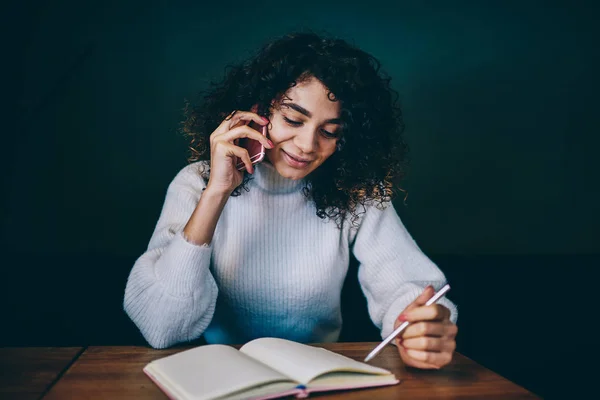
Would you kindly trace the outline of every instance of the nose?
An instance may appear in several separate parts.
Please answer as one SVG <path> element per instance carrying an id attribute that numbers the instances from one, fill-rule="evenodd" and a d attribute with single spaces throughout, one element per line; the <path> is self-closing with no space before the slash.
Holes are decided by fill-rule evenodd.
<path id="1" fill-rule="evenodd" d="M 318 134 L 315 129 L 307 127 L 298 132 L 294 139 L 294 144 L 304 153 L 309 154 L 315 151 L 318 146 Z"/>

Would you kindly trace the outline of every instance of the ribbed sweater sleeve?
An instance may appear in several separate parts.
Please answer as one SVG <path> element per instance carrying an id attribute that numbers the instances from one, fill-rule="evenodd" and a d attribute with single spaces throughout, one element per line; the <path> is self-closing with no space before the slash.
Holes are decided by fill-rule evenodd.
<path id="1" fill-rule="evenodd" d="M 210 323 L 215 309 L 218 290 L 216 283 L 209 270 L 212 250 L 210 245 L 199 246 L 186 241 L 182 232 L 198 202 L 205 184 L 197 172 L 198 164 L 191 164 L 180 171 L 169 186 L 161 213 L 147 250 L 136 260 L 127 282 L 124 299 L 124 309 L 151 346 L 155 348 L 164 348 L 180 342 L 192 340 L 200 336 Z"/>
<path id="2" fill-rule="evenodd" d="M 389 204 L 384 210 L 368 207 L 356 232 L 352 249 L 355 256 L 359 262 L 358 280 L 367 299 L 369 313 L 373 322 L 381 331 L 382 339 L 392 332 L 395 320 L 406 307 L 419 295 L 428 284 L 432 284 L 436 290 L 446 283 L 446 278 L 437 266 L 422 252 L 401 221 L 393 206 Z M 444 296 L 438 303 L 448 307 L 451 312 L 451 321 L 456 322 L 458 314 L 456 306 Z"/>

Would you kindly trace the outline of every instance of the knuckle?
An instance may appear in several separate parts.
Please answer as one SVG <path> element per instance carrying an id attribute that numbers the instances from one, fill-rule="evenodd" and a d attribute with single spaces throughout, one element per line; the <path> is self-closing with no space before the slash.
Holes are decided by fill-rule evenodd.
<path id="1" fill-rule="evenodd" d="M 452 359 L 452 354 L 450 353 L 442 353 L 442 360 L 444 364 L 445 365 L 450 363 Z"/>
<path id="2" fill-rule="evenodd" d="M 418 339 L 418 346 L 422 349 L 426 349 L 431 345 L 431 341 L 429 338 L 425 337 L 422 337 Z"/>
<path id="3" fill-rule="evenodd" d="M 252 128 L 245 125 L 245 126 L 242 127 L 241 134 L 242 135 L 248 138 L 255 139 L 256 139 L 256 133 Z"/>
<path id="4" fill-rule="evenodd" d="M 456 343 L 454 340 L 450 342 L 450 351 L 453 352 L 456 350 Z"/>
<path id="5" fill-rule="evenodd" d="M 450 309 L 444 306 L 444 311 L 445 319 L 449 321 L 451 316 L 452 316 L 452 313 Z"/>
<path id="6" fill-rule="evenodd" d="M 419 322 L 417 325 L 417 332 L 421 335 L 426 335 L 428 332 L 428 326 L 427 324 L 423 322 Z"/>
<path id="7" fill-rule="evenodd" d="M 241 134 L 249 138 L 256 139 L 259 134 L 258 133 L 255 129 L 247 125 L 241 125 L 240 128 Z"/>
<path id="8" fill-rule="evenodd" d="M 219 151 L 222 149 L 223 145 L 223 143 L 222 142 L 218 140 L 214 140 L 211 145 L 213 151 Z"/>
<path id="9" fill-rule="evenodd" d="M 448 328 L 448 332 L 451 337 L 455 337 L 457 335 L 458 331 L 458 327 L 454 324 Z"/>
<path id="10" fill-rule="evenodd" d="M 262 137 L 262 133 L 257 130 L 251 127 L 246 125 L 246 128 L 250 135 L 251 135 L 256 138 L 258 138 Z"/>

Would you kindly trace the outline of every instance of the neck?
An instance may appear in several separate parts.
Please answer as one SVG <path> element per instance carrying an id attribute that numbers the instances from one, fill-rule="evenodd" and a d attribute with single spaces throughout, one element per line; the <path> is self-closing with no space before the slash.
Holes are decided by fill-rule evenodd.
<path id="1" fill-rule="evenodd" d="M 265 191 L 276 194 L 285 194 L 299 191 L 305 184 L 304 180 L 294 180 L 286 178 L 280 175 L 276 169 L 272 164 L 265 160 L 255 166 L 255 170 L 251 184 Z"/>

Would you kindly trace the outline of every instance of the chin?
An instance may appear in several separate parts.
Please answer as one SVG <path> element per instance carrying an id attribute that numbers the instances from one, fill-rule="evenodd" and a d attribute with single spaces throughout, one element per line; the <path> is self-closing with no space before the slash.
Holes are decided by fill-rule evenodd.
<path id="1" fill-rule="evenodd" d="M 298 180 L 302 179 L 308 175 L 309 174 L 305 171 L 298 171 L 291 168 L 286 165 L 281 166 L 275 165 L 275 167 L 277 171 L 282 177 L 293 180 Z"/>

